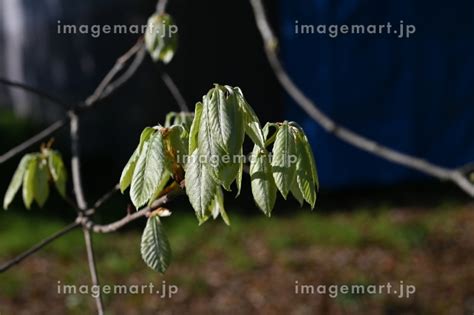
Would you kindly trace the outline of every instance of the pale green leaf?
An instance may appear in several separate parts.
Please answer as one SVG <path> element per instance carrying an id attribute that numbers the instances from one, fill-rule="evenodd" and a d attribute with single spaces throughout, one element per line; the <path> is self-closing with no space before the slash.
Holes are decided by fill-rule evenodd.
<path id="1" fill-rule="evenodd" d="M 133 175 L 131 184 L 130 195 L 132 202 L 137 209 L 146 204 L 155 191 L 161 180 L 164 170 L 164 155 L 162 134 L 158 131 L 153 134 L 144 144 L 137 162 Z"/>
<path id="2" fill-rule="evenodd" d="M 37 166 L 34 181 L 34 198 L 39 206 L 43 207 L 49 196 L 50 189 L 49 188 L 49 177 L 48 162 L 44 159 L 38 158 Z"/>
<path id="3" fill-rule="evenodd" d="M 201 103 L 197 103 L 195 107 L 195 113 L 194 118 L 192 124 L 190 128 L 189 137 L 189 147 L 188 152 L 191 153 L 198 147 L 198 136 L 199 130 L 201 123 L 202 112 L 203 108 L 203 104 Z"/>
<path id="4" fill-rule="evenodd" d="M 242 157 L 239 164 L 239 169 L 238 171 L 236 180 L 237 190 L 236 198 L 240 195 L 241 191 L 244 166 L 243 150 L 241 147 L 240 156 Z"/>
<path id="5" fill-rule="evenodd" d="M 265 138 L 258 118 L 251 106 L 247 102 L 240 88 L 233 88 L 237 96 L 238 102 L 244 115 L 245 127 L 245 131 L 246 133 L 256 145 L 260 146 L 263 150 L 265 147 Z"/>
<path id="6" fill-rule="evenodd" d="M 271 213 L 276 201 L 276 196 L 277 188 L 275 184 L 269 159 L 268 152 L 259 148 L 256 144 L 251 157 L 250 172 L 252 193 L 256 203 L 265 214 L 270 217 Z"/>
<path id="7" fill-rule="evenodd" d="M 286 199 L 289 191 L 294 180 L 295 176 L 297 158 L 295 150 L 295 138 L 287 122 L 284 122 L 279 128 L 277 132 L 275 142 L 273 148 L 272 163 L 273 175 L 276 185 L 284 198 Z"/>
<path id="8" fill-rule="evenodd" d="M 304 198 L 310 205 L 313 210 L 316 200 L 316 189 L 312 169 L 310 158 L 307 152 L 306 147 L 304 140 L 301 136 L 297 136 L 296 147 L 297 153 L 299 157 L 297 163 L 296 170 L 296 174 L 298 186 Z"/>
<path id="9" fill-rule="evenodd" d="M 56 188 L 59 193 L 62 197 L 66 197 L 66 193 L 67 173 L 62 157 L 60 153 L 56 151 L 51 151 L 48 155 L 48 164 L 50 173 L 53 180 Z"/>
<path id="10" fill-rule="evenodd" d="M 140 136 L 139 144 L 135 150 L 127 163 L 124 168 L 121 174 L 120 182 L 120 189 L 122 193 L 130 186 L 136 165 L 138 159 L 145 143 L 157 130 L 151 127 L 146 127 L 142 132 Z"/>
<path id="11" fill-rule="evenodd" d="M 185 176 L 186 190 L 190 202 L 193 207 L 200 222 L 206 219 L 207 215 L 207 211 L 211 205 L 215 195 L 217 185 L 206 166 L 200 162 L 198 150 L 195 150 L 188 160 L 187 169 Z"/>
<path id="12" fill-rule="evenodd" d="M 22 188 L 23 196 L 23 200 L 25 205 L 27 209 L 30 209 L 32 203 L 34 199 L 35 178 L 36 174 L 38 159 L 39 159 L 38 155 L 34 155 L 29 161 L 26 168 L 26 171 L 23 178 L 23 190 Z"/>
<path id="13" fill-rule="evenodd" d="M 171 260 L 171 248 L 167 237 L 163 229 L 163 227 L 158 216 L 151 216 L 148 220 L 141 239 L 141 255 L 145 263 L 152 269 L 161 273 L 165 272 L 169 265 Z"/>
<path id="14" fill-rule="evenodd" d="M 149 18 L 145 35 L 145 41 L 146 47 L 151 56 L 154 61 L 161 61 L 165 63 L 169 63 L 173 57 L 177 47 L 177 33 L 172 31 L 176 28 L 171 17 L 166 14 L 155 14 Z"/>
<path id="15" fill-rule="evenodd" d="M 300 189 L 297 182 L 296 177 L 292 184 L 290 190 L 294 198 L 299 202 L 300 206 L 303 206 L 304 202 L 304 198 Z"/>
<path id="16" fill-rule="evenodd" d="M 230 226 L 230 220 L 224 206 L 224 195 L 222 189 L 219 187 L 217 187 L 216 192 L 215 198 L 213 202 L 212 209 L 212 215 L 215 220 L 219 215 L 220 215 L 225 223 L 226 223 L 226 225 Z"/>
<path id="17" fill-rule="evenodd" d="M 171 174 L 167 171 L 165 169 L 164 175 L 163 173 L 162 179 L 158 186 L 156 187 L 155 191 L 150 199 L 148 203 L 148 206 L 150 206 L 160 195 L 163 191 L 171 177 Z"/>
<path id="18" fill-rule="evenodd" d="M 15 196 L 22 184 L 24 175 L 26 171 L 27 167 L 29 163 L 33 156 L 27 153 L 21 160 L 15 172 L 9 185 L 6 193 L 4 197 L 3 208 L 6 210 L 13 200 Z"/>

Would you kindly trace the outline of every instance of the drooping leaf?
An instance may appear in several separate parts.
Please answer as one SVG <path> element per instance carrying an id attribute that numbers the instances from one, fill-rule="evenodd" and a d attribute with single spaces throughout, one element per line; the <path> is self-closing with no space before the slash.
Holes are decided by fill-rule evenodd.
<path id="1" fill-rule="evenodd" d="M 66 193 L 67 171 L 60 153 L 56 151 L 51 151 L 48 155 L 48 164 L 50 173 L 53 180 L 56 188 L 59 193 L 63 198 L 66 197 Z"/>
<path id="2" fill-rule="evenodd" d="M 258 206 L 267 216 L 271 217 L 271 212 L 275 204 L 277 188 L 274 181 L 273 175 L 268 153 L 264 150 L 255 145 L 251 158 L 250 171 L 252 193 L 255 201 Z"/>
<path id="3" fill-rule="evenodd" d="M 35 179 L 37 167 L 38 159 L 39 159 L 38 155 L 34 155 L 29 161 L 26 168 L 26 171 L 23 178 L 23 200 L 25 205 L 27 209 L 30 209 L 32 203 L 34 199 L 34 195 Z"/>
<path id="4" fill-rule="evenodd" d="M 163 141 L 161 132 L 157 131 L 145 142 L 138 158 L 135 169 L 133 173 L 130 192 L 130 195 L 132 202 L 137 209 L 144 205 L 149 200 L 162 179 L 164 168 L 164 160 Z"/>
<path id="5" fill-rule="evenodd" d="M 212 215 L 215 220 L 220 214 L 225 224 L 226 222 L 226 225 L 230 226 L 230 220 L 226 211 L 224 207 L 224 195 L 222 189 L 219 187 L 217 187 L 216 192 L 215 198 L 213 202 L 212 209 Z"/>
<path id="6" fill-rule="evenodd" d="M 195 107 L 195 113 L 194 118 L 192 124 L 190 128 L 189 137 L 189 147 L 188 151 L 190 155 L 198 146 L 198 136 L 199 130 L 201 123 L 202 112 L 203 108 L 203 104 L 201 103 L 197 103 Z"/>
<path id="7" fill-rule="evenodd" d="M 155 191 L 150 199 L 148 203 L 148 206 L 150 206 L 160 195 L 163 191 L 171 177 L 171 174 L 167 171 L 165 169 L 164 175 L 163 173 L 162 179 L 158 186 L 156 187 Z"/>
<path id="8" fill-rule="evenodd" d="M 298 186 L 304 198 L 310 205 L 313 210 L 316 200 L 316 184 L 314 180 L 310 158 L 306 150 L 306 146 L 302 137 L 299 135 L 296 139 L 296 150 L 298 155 L 298 159 L 296 169 L 296 175 Z"/>
<path id="9" fill-rule="evenodd" d="M 278 129 L 273 149 L 272 163 L 273 175 L 276 185 L 284 198 L 286 199 L 292 184 L 295 178 L 296 166 L 296 162 L 297 158 L 295 148 L 295 138 L 287 122 L 284 122 Z"/>
<path id="10" fill-rule="evenodd" d="M 129 186 L 130 186 L 138 157 L 139 155 L 139 148 L 136 148 L 123 170 L 121 174 L 120 183 L 120 188 L 122 194 Z"/>
<path id="11" fill-rule="evenodd" d="M 183 126 L 179 125 L 174 125 L 169 127 L 167 132 L 164 138 L 165 150 L 167 154 L 166 164 L 171 174 L 175 174 L 175 169 L 179 163 L 179 165 L 185 166 L 186 158 L 188 154 L 188 144 L 184 135 L 187 133 Z"/>
<path id="12" fill-rule="evenodd" d="M 243 175 L 244 167 L 244 161 L 243 150 L 242 147 L 240 153 L 241 159 L 239 165 L 239 169 L 238 171 L 236 180 L 237 190 L 236 198 L 240 195 L 241 191 Z"/>
<path id="13" fill-rule="evenodd" d="M 246 133 L 256 145 L 260 146 L 263 150 L 265 147 L 265 140 L 261 126 L 258 118 L 251 106 L 249 105 L 240 89 L 236 87 L 234 90 L 236 94 L 238 102 L 244 115 L 245 127 L 245 131 Z"/>
<path id="14" fill-rule="evenodd" d="M 26 170 L 29 163 L 33 156 L 27 153 L 21 160 L 14 174 L 6 192 L 3 203 L 3 208 L 6 210 L 13 200 L 20 187 L 21 187 Z"/>
<path id="15" fill-rule="evenodd" d="M 151 127 L 147 127 L 141 132 L 139 144 L 133 153 L 123 170 L 121 175 L 120 182 L 120 189 L 122 193 L 130 186 L 136 165 L 138 159 L 145 143 L 151 136 L 156 130 Z"/>
<path id="16" fill-rule="evenodd" d="M 163 227 L 158 216 L 151 216 L 148 220 L 141 239 L 141 255 L 145 263 L 152 269 L 161 273 L 164 273 L 170 264 L 171 256 L 171 248 L 167 237 L 163 229 Z"/>
<path id="17" fill-rule="evenodd" d="M 177 47 L 178 40 L 176 31 L 177 29 L 171 17 L 166 14 L 155 14 L 149 18 L 145 38 L 145 43 L 148 51 L 154 61 L 161 61 L 165 63 L 169 63 L 173 57 Z"/>
<path id="18" fill-rule="evenodd" d="M 36 173 L 34 179 L 34 199 L 40 207 L 43 207 L 45 203 L 49 196 L 49 175 L 48 164 L 47 160 L 38 157 L 38 161 L 36 164 Z"/>
<path id="19" fill-rule="evenodd" d="M 304 202 L 304 198 L 300 189 L 298 185 L 297 179 L 295 178 L 291 186 L 290 190 L 294 198 L 299 202 L 300 206 L 303 206 Z"/>
<path id="20" fill-rule="evenodd" d="M 198 145 L 200 162 L 206 166 L 210 175 L 214 178 L 214 180 L 220 184 L 221 180 L 219 175 L 222 171 L 225 165 L 223 162 L 222 158 L 226 153 L 223 148 L 215 137 L 211 127 L 210 116 L 215 115 L 215 113 L 211 113 L 211 110 L 207 96 L 204 96 L 203 105 L 203 109 L 200 121 L 200 125 L 198 133 Z"/>
<path id="21" fill-rule="evenodd" d="M 211 205 L 215 194 L 217 185 L 206 166 L 200 161 L 198 150 L 195 150 L 188 160 L 187 169 L 185 176 L 186 190 L 189 200 L 195 211 L 198 219 L 200 223 L 207 219 L 207 211 Z"/>

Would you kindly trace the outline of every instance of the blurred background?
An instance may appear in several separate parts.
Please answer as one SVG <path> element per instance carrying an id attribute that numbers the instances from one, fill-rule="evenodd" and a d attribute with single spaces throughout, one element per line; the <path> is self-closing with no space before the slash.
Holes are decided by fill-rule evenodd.
<path id="1" fill-rule="evenodd" d="M 199 228 L 185 197 L 170 204 L 173 216 L 164 220 L 174 252 L 174 261 L 165 277 L 149 271 L 139 256 L 139 243 L 143 220 L 114 235 L 97 236 L 99 273 L 103 284 L 136 284 L 166 281 L 179 286 L 180 292 L 171 301 L 144 295 L 105 296 L 109 314 L 180 314 L 185 311 L 194 313 L 329 314 L 472 314 L 474 310 L 474 217 L 472 200 L 451 184 L 441 182 L 353 148 L 321 130 L 281 89 L 266 60 L 249 1 L 206 1 L 170 0 L 168 9 L 179 28 L 179 48 L 172 62 L 166 68 L 192 109 L 214 83 L 240 86 L 262 121 L 296 120 L 305 128 L 315 152 L 322 187 L 315 212 L 299 208 L 296 201 L 279 199 L 272 220 L 265 219 L 254 204 L 248 184 L 237 201 L 228 193 L 226 202 L 232 223 L 230 229 L 217 220 Z M 452 169 L 474 161 L 474 4 L 466 0 L 450 4 L 436 0 L 432 2 L 356 0 L 265 1 L 271 22 L 280 39 L 280 54 L 288 71 L 298 85 L 332 118 L 357 132 L 390 147 Z M 144 24 L 154 10 L 155 1 L 108 0 L 67 2 L 59 0 L 0 0 L 0 76 L 45 90 L 73 105 L 88 97 L 118 57 L 137 41 L 137 34 L 103 34 L 97 38 L 81 34 L 57 34 L 57 24 Z M 90 203 L 115 185 L 145 126 L 163 123 L 166 114 L 179 108 L 162 81 L 157 67 L 148 56 L 133 79 L 95 109 L 82 115 L 81 145 L 85 192 Z M 0 314 L 92 313 L 95 307 L 89 295 L 58 296 L 56 281 L 87 285 L 89 281 L 81 232 L 77 230 L 5 274 L 0 274 Z M 0 262 L 9 259 L 74 219 L 74 212 L 56 195 L 41 209 L 24 210 L 19 197 L 9 211 L 0 214 Z M 0 155 L 65 114 L 66 110 L 22 91 L 0 86 Z M 403 281 L 417 286 L 417 294 L 406 300 L 387 295 L 341 295 L 334 299 L 323 295 L 294 295 L 294 282 L 313 284 L 379 284 Z M 393 24 L 396 28 L 401 20 L 416 27 L 416 33 L 408 39 L 385 34 L 347 34 L 333 38 L 323 34 L 294 34 L 295 20 L 302 24 Z M 125 215 L 129 197 L 117 195 L 97 215 L 98 221 L 109 222 Z M 2 197 L 20 156 L 0 165 L 0 193 Z M 69 159 L 68 129 L 55 133 L 55 146 Z"/>

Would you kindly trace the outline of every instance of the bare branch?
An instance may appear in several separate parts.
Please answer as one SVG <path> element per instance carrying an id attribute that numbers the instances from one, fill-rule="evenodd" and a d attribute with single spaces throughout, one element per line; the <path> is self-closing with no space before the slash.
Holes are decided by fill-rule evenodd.
<path id="1" fill-rule="evenodd" d="M 460 171 L 444 168 L 419 158 L 414 157 L 397 151 L 379 144 L 352 131 L 338 124 L 319 109 L 296 85 L 290 77 L 282 65 L 278 57 L 276 50 L 278 41 L 272 30 L 265 13 L 265 10 L 261 0 L 250 0 L 253 8 L 256 22 L 265 45 L 265 51 L 269 62 L 277 78 L 282 86 L 286 91 L 294 100 L 310 117 L 327 131 L 340 139 L 353 146 L 400 165 L 417 170 L 421 172 L 442 180 L 448 180 L 453 182 L 471 196 L 474 197 L 474 185 Z"/>
<path id="2" fill-rule="evenodd" d="M 90 230 L 84 227 L 83 230 L 88 259 L 89 270 L 91 274 L 92 283 L 95 287 L 99 285 L 99 281 L 97 272 L 97 268 L 95 258 L 93 247 L 92 238 Z M 99 293 L 95 299 L 98 312 L 99 315 L 104 315 L 104 308 L 101 294 L 99 289 Z"/>
<path id="3" fill-rule="evenodd" d="M 168 0 L 159 0 L 157 3 L 156 8 L 156 12 L 159 14 L 164 14 L 166 10 L 166 7 L 168 3 Z"/>
<path id="4" fill-rule="evenodd" d="M 2 85 L 10 87 L 17 88 L 38 96 L 41 98 L 46 100 L 54 104 L 58 105 L 62 108 L 69 108 L 71 104 L 66 102 L 64 102 L 60 99 L 40 89 L 30 86 L 26 84 L 6 79 L 7 78 L 0 78 L 0 85 Z"/>
<path id="5" fill-rule="evenodd" d="M 43 140 L 55 132 L 63 127 L 67 122 L 69 118 L 64 118 L 55 122 L 45 129 L 19 145 L 13 148 L 4 154 L 0 156 L 0 164 L 4 163 L 8 160 L 28 149 L 30 147 Z"/>
<path id="6" fill-rule="evenodd" d="M 36 245 L 9 261 L 5 263 L 0 266 L 0 273 L 4 272 L 23 261 L 25 259 L 34 254 L 50 243 L 59 238 L 65 235 L 81 225 L 80 222 L 73 222 L 54 234 L 43 240 Z"/>
<path id="7" fill-rule="evenodd" d="M 167 87 L 174 98 L 179 107 L 182 112 L 190 112 L 189 108 L 183 96 L 175 83 L 169 75 L 169 74 L 162 69 L 161 70 L 161 77 Z"/>
<path id="8" fill-rule="evenodd" d="M 87 227 L 91 229 L 94 233 L 108 233 L 116 231 L 133 221 L 146 215 L 152 211 L 166 204 L 178 196 L 184 194 L 183 190 L 180 188 L 175 190 L 174 190 L 154 201 L 151 206 L 143 209 L 132 214 L 128 215 L 121 219 L 115 222 L 105 225 L 95 225 L 92 221 L 86 223 Z"/>
<path id="9" fill-rule="evenodd" d="M 80 210 L 83 211 L 87 210 L 87 204 L 84 196 L 82 183 L 82 179 L 80 171 L 80 166 L 79 143 L 79 120 L 78 115 L 74 113 L 70 115 L 70 127 L 71 149 L 71 153 L 72 155 L 71 160 L 71 164 L 73 187 L 74 193 L 76 200 L 76 202 Z"/>
<path id="10" fill-rule="evenodd" d="M 106 193 L 101 197 L 94 203 L 94 209 L 98 209 L 99 208 L 109 200 L 115 193 L 119 191 L 120 187 L 119 183 L 118 185 L 117 183 L 111 190 Z"/>
<path id="11" fill-rule="evenodd" d="M 76 106 L 72 109 L 68 111 L 65 117 L 55 122 L 45 129 L 19 145 L 11 149 L 0 157 L 0 164 L 4 163 L 8 160 L 21 153 L 30 147 L 43 140 L 64 126 L 69 122 L 71 115 L 76 113 L 79 114 L 93 107 L 105 98 L 110 95 L 125 83 L 136 71 L 143 60 L 143 57 L 139 58 L 136 62 L 131 65 L 133 71 L 126 71 L 123 76 L 118 78 L 111 88 L 108 88 L 112 81 L 125 66 L 130 59 L 136 54 L 143 49 L 143 41 L 141 37 L 134 46 L 118 59 L 116 63 L 99 85 L 99 86 L 95 91 L 85 102 L 85 106 Z M 35 91 L 36 94 L 42 97 L 47 93 L 43 92 L 37 93 L 38 89 L 21 84 L 17 84 L 16 87 L 24 89 L 31 92 Z"/>

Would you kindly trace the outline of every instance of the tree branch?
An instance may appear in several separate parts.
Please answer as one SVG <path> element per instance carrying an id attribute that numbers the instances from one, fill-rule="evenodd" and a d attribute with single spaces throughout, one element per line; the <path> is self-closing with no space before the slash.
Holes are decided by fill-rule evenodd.
<path id="1" fill-rule="evenodd" d="M 278 41 L 268 21 L 263 4 L 261 0 L 250 0 L 254 12 L 256 23 L 264 42 L 266 55 L 275 75 L 282 86 L 285 90 L 302 109 L 316 122 L 325 130 L 351 145 L 392 162 L 421 172 L 442 180 L 452 181 L 473 198 L 474 196 L 474 184 L 469 181 L 461 171 L 449 169 L 436 165 L 422 159 L 411 156 L 397 151 L 382 145 L 372 140 L 362 136 L 340 125 L 334 121 L 317 107 L 315 103 L 306 96 L 292 80 L 282 65 L 278 57 L 276 50 L 278 45 Z"/>
<path id="2" fill-rule="evenodd" d="M 73 222 L 65 227 L 61 230 L 43 240 L 36 245 L 9 261 L 5 263 L 0 266 L 0 273 L 2 273 L 21 262 L 25 259 L 34 254 L 50 243 L 59 238 L 65 235 L 81 225 L 80 222 Z"/>
<path id="3" fill-rule="evenodd" d="M 177 104 L 182 112 L 190 112 L 189 108 L 184 98 L 179 89 L 175 83 L 169 75 L 169 74 L 162 69 L 160 69 L 161 71 L 161 77 L 163 81 L 174 98 Z"/>
<path id="4" fill-rule="evenodd" d="M 183 194 L 185 192 L 180 188 L 172 191 L 161 197 L 155 201 L 148 207 L 145 208 L 132 214 L 130 214 L 119 220 L 115 222 L 109 224 L 103 225 L 97 225 L 90 221 L 86 223 L 87 228 L 91 229 L 94 233 L 106 233 L 115 232 L 129 223 L 137 219 L 147 215 L 147 214 L 160 207 L 163 206 L 178 196 Z"/>
<path id="5" fill-rule="evenodd" d="M 4 163 L 8 160 L 21 153 L 33 145 L 43 140 L 67 124 L 72 114 L 80 114 L 85 111 L 92 108 L 105 98 L 109 96 L 126 82 L 127 82 L 136 71 L 143 60 L 143 57 L 138 59 L 135 63 L 132 63 L 130 71 L 126 71 L 123 75 L 113 82 L 112 81 L 125 66 L 130 59 L 140 51 L 144 49 L 143 39 L 141 37 L 134 46 L 123 55 L 117 59 L 116 63 L 114 66 L 104 78 L 91 96 L 87 98 L 84 105 L 80 106 L 75 106 L 67 112 L 67 115 L 63 118 L 55 122 L 45 129 L 22 143 L 11 149 L 0 157 L 0 164 Z M 37 93 L 38 89 L 22 84 L 16 84 L 16 87 L 21 88 L 36 94 L 43 98 L 46 93 L 42 92 Z M 5 84 L 1 80 L 0 84 Z M 65 102 L 59 102 L 59 104 L 63 104 Z"/>

